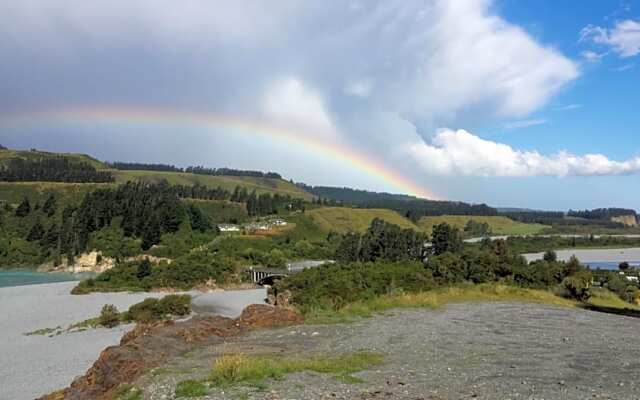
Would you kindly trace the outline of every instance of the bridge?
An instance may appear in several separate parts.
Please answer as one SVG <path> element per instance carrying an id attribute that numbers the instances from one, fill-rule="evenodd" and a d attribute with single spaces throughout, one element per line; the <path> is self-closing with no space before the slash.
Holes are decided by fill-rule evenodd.
<path id="1" fill-rule="evenodd" d="M 266 286 L 271 286 L 278 280 L 299 272 L 307 268 L 313 268 L 328 263 L 332 263 L 335 261 L 327 260 L 307 260 L 303 261 L 293 262 L 287 264 L 286 268 L 282 269 L 269 268 L 258 266 L 250 266 L 249 270 L 251 274 L 253 282 L 259 285 Z"/>

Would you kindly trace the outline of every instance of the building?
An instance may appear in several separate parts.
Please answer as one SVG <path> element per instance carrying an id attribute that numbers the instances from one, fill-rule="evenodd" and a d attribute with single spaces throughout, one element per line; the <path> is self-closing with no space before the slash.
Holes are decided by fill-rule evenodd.
<path id="1" fill-rule="evenodd" d="M 287 224 L 287 222 L 285 220 L 281 219 L 277 218 L 279 219 L 274 219 L 270 221 L 271 224 L 277 226 L 286 226 Z"/>
<path id="2" fill-rule="evenodd" d="M 220 224 L 219 223 L 218 228 L 220 231 L 221 232 L 238 232 L 240 231 L 240 227 L 236 225 L 232 224 Z"/>

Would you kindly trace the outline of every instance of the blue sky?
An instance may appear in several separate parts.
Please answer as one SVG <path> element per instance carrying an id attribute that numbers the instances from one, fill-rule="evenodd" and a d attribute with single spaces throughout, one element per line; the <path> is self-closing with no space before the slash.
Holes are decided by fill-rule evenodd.
<path id="1" fill-rule="evenodd" d="M 640 1 L 415 0 L 296 2 L 188 0 L 180 4 L 170 0 L 55 1 L 11 0 L 0 3 L 0 143 L 11 147 L 86 152 L 106 160 L 158 162 L 275 170 L 290 178 L 312 184 L 348 186 L 381 191 L 423 193 L 439 198 L 543 209 L 591 208 L 613 206 L 640 208 L 640 142 L 637 130 L 640 122 Z M 201 123 L 212 118 L 250 121 L 256 132 L 238 132 L 235 128 Z M 159 123 L 157 114 L 196 114 L 198 122 L 176 119 Z M 136 120 L 103 110 L 125 109 L 144 116 Z M 293 140 L 269 133 L 285 131 Z M 102 118 L 83 117 L 102 113 Z"/>

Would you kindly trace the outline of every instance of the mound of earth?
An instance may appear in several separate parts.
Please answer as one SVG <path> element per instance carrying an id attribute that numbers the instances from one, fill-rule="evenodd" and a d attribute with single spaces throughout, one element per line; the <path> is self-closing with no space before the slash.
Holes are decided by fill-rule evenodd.
<path id="1" fill-rule="evenodd" d="M 119 385 L 131 382 L 147 371 L 164 363 L 168 360 L 199 347 L 220 344 L 227 338 L 240 336 L 254 329 L 299 324 L 303 322 L 302 316 L 291 310 L 265 305 L 251 305 L 245 309 L 239 318 L 235 319 L 217 316 L 195 317 L 182 322 L 166 321 L 150 325 L 139 325 L 123 336 L 119 345 L 106 348 L 85 375 L 78 378 L 67 388 L 42 397 L 39 400 L 69 400 L 110 399 Z"/>

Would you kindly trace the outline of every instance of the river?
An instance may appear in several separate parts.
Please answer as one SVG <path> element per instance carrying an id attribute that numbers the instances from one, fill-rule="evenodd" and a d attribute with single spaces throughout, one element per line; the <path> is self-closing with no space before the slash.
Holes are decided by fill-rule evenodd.
<path id="1" fill-rule="evenodd" d="M 627 262 L 634 266 L 640 265 L 640 248 L 612 248 L 610 249 L 576 249 L 560 250 L 556 251 L 559 260 L 563 261 L 567 261 L 573 256 L 577 257 L 580 262 L 592 268 L 611 269 L 618 269 L 618 265 L 622 262 Z M 543 251 L 538 253 L 528 253 L 522 255 L 529 261 L 533 261 L 542 259 L 544 255 Z"/>

